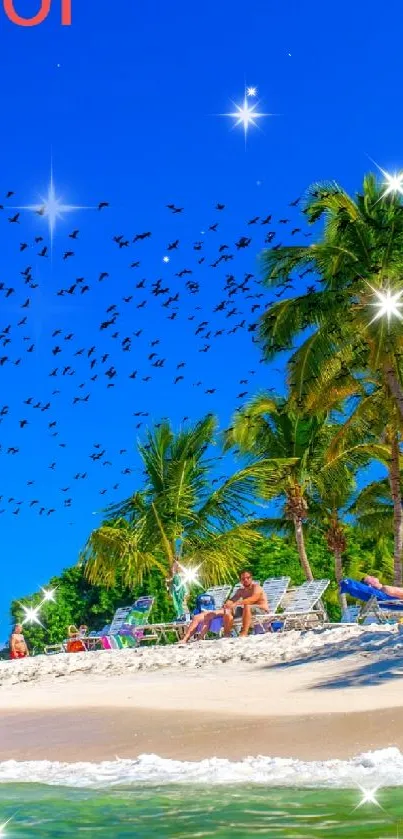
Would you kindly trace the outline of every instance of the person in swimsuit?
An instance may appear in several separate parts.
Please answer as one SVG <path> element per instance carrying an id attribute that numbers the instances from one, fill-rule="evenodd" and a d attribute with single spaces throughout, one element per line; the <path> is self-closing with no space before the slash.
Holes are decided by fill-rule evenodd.
<path id="1" fill-rule="evenodd" d="M 27 657 L 29 656 L 29 652 L 23 633 L 22 625 L 17 624 L 10 638 L 10 658 L 13 660 Z"/>
<path id="2" fill-rule="evenodd" d="M 403 599 L 403 588 L 394 586 L 385 585 L 381 583 L 378 578 L 370 575 L 366 575 L 362 581 L 367 584 L 385 593 L 393 599 Z"/>

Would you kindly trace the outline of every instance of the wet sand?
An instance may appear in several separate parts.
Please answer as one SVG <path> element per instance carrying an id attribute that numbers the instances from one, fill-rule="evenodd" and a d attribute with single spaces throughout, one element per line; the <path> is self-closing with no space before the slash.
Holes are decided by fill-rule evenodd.
<path id="1" fill-rule="evenodd" d="M 141 754 L 157 754 L 162 757 L 181 760 L 200 760 L 214 756 L 235 760 L 258 755 L 315 760 L 337 758 L 346 759 L 368 750 L 396 746 L 403 751 L 403 722 L 400 709 L 396 708 L 367 712 L 324 714 L 312 716 L 293 716 L 253 717 L 194 712 L 184 712 L 86 708 L 41 712 L 2 711 L 0 722 L 0 760 L 45 760 L 71 762 L 113 760 L 117 758 L 135 758 Z"/>

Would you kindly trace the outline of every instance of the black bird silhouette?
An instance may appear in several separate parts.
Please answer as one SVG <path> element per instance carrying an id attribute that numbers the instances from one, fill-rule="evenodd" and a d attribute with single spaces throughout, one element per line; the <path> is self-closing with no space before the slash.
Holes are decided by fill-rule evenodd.
<path id="1" fill-rule="evenodd" d="M 11 223 L 19 223 L 20 215 L 20 211 L 13 216 L 8 218 L 8 221 Z"/>
<path id="2" fill-rule="evenodd" d="M 98 210 L 102 210 L 110 206 L 109 202 L 100 202 L 98 206 Z"/>
<path id="3" fill-rule="evenodd" d="M 251 239 L 244 236 L 242 236 L 235 244 L 235 245 L 238 250 L 241 249 L 248 247 L 252 240 Z"/>

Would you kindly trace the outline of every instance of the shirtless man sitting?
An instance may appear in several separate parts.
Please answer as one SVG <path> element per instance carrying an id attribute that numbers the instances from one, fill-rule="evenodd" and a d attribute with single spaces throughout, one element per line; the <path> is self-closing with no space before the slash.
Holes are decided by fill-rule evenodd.
<path id="1" fill-rule="evenodd" d="M 10 656 L 12 660 L 17 659 L 24 658 L 30 655 L 28 649 L 23 633 L 22 625 L 17 624 L 10 638 Z"/>
<path id="2" fill-rule="evenodd" d="M 242 617 L 242 627 L 239 637 L 246 637 L 252 624 L 252 616 L 266 614 L 269 612 L 269 606 L 266 595 L 262 587 L 258 584 L 254 583 L 252 575 L 249 571 L 243 570 L 240 575 L 241 586 L 235 593 L 232 598 L 224 604 L 224 637 L 230 637 L 235 617 Z"/>
<path id="3" fill-rule="evenodd" d="M 218 610 L 196 614 L 189 626 L 187 631 L 180 644 L 184 645 L 197 630 L 200 638 L 204 638 L 207 633 L 214 618 L 223 615 L 224 629 L 224 637 L 230 637 L 235 617 L 242 617 L 242 626 L 240 637 L 247 637 L 252 621 L 252 615 L 269 613 L 269 607 L 266 595 L 261 586 L 253 582 L 252 574 L 246 570 L 240 572 L 241 587 L 235 592 L 231 600 L 226 601 L 223 608 Z"/>

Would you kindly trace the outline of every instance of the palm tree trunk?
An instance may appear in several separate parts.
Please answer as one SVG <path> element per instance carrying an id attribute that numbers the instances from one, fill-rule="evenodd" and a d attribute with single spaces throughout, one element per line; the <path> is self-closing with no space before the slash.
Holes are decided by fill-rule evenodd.
<path id="1" fill-rule="evenodd" d="M 401 418 L 403 419 L 403 391 L 401 387 L 400 383 L 396 375 L 396 371 L 391 363 L 387 363 L 384 368 L 384 372 L 386 379 L 390 392 L 394 399 L 396 403 L 397 408 Z"/>
<path id="2" fill-rule="evenodd" d="M 400 454 L 398 433 L 394 432 L 392 437 L 391 454 L 391 462 L 388 475 L 393 505 L 394 539 L 394 585 L 398 586 L 402 585 L 402 557 L 403 539 L 402 502 L 400 482 Z"/>
<path id="3" fill-rule="evenodd" d="M 337 548 L 333 550 L 334 555 L 335 571 L 335 575 L 336 581 L 338 585 L 338 597 L 340 606 L 343 613 L 347 608 L 347 600 L 346 595 L 340 592 L 340 584 L 343 578 L 342 557 L 342 552 Z"/>
<path id="4" fill-rule="evenodd" d="M 314 579 L 307 555 L 305 545 L 302 522 L 301 518 L 297 517 L 294 517 L 294 522 L 295 534 L 300 563 L 305 575 L 307 580 L 311 581 Z"/>

